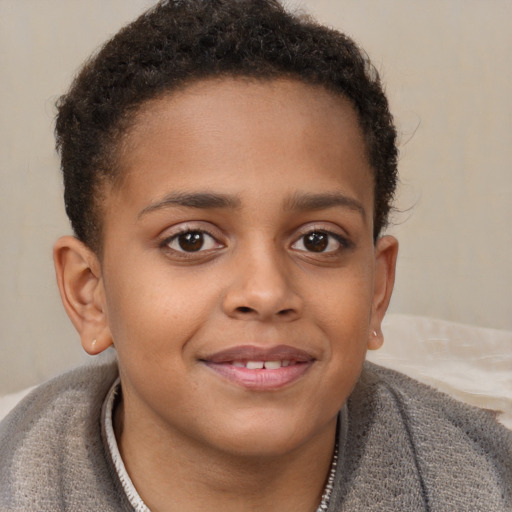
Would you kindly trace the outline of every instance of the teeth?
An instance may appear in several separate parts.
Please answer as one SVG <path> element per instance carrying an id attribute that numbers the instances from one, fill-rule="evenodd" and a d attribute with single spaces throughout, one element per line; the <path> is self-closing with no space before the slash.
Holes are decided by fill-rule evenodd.
<path id="1" fill-rule="evenodd" d="M 263 369 L 264 367 L 264 362 L 262 361 L 247 361 L 246 365 L 245 365 L 247 369 Z"/>
<path id="2" fill-rule="evenodd" d="M 249 361 L 245 362 L 241 361 L 231 361 L 232 366 L 254 370 L 259 369 L 276 370 L 282 367 L 286 367 L 291 365 L 293 363 L 289 360 L 284 360 L 282 361 L 278 360 L 273 361 Z"/>

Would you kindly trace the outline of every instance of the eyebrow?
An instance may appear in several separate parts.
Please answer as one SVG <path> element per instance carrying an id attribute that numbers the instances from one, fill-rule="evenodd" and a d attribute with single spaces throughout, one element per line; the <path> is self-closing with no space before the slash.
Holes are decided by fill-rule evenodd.
<path id="1" fill-rule="evenodd" d="M 343 207 L 360 213 L 363 218 L 366 218 L 366 212 L 361 202 L 344 194 L 334 192 L 336 193 L 322 193 L 316 194 L 312 193 L 296 194 L 290 198 L 286 205 L 286 209 L 301 211 L 309 211 L 320 210 L 335 207 Z"/>
<path id="2" fill-rule="evenodd" d="M 147 213 L 173 206 L 203 209 L 224 208 L 229 208 L 234 209 L 240 207 L 240 200 L 235 196 L 205 192 L 196 192 L 192 193 L 180 192 L 176 192 L 167 195 L 162 199 L 146 207 L 139 212 L 138 217 L 139 218 Z"/>
<path id="3" fill-rule="evenodd" d="M 240 208 L 241 202 L 237 196 L 207 192 L 196 192 L 192 193 L 182 192 L 175 192 L 167 195 L 162 199 L 146 207 L 139 212 L 138 217 L 139 218 L 148 213 L 170 207 L 184 207 L 202 209 L 227 208 L 233 209 Z M 300 211 L 312 211 L 325 209 L 335 207 L 343 207 L 360 213 L 363 218 L 366 218 L 366 213 L 364 208 L 360 202 L 341 193 L 297 193 L 285 202 L 285 210 Z"/>

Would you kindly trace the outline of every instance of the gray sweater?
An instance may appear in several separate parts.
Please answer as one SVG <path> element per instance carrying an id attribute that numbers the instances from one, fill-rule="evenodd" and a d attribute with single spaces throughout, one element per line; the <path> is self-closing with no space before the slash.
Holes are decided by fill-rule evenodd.
<path id="1" fill-rule="evenodd" d="M 417 511 L 446 512 L 471 511 L 499 512 L 512 511 L 512 432 L 497 424 L 490 413 L 464 405 L 398 373 L 366 363 L 362 376 L 348 403 L 348 425 L 340 447 L 339 461 L 329 511 L 346 511 L 413 512 Z M 115 361 L 80 368 L 42 385 L 25 398 L 0 424 L 0 511 L 77 512 L 132 510 L 124 493 L 107 450 L 101 425 L 101 408 L 106 395 L 117 374 Z"/>

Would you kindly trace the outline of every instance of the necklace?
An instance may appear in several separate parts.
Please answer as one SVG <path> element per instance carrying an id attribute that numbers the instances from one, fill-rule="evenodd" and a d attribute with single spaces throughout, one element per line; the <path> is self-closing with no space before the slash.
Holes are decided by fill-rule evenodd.
<path id="1" fill-rule="evenodd" d="M 120 390 L 120 382 L 118 378 L 108 393 L 105 400 L 104 409 L 102 413 L 102 421 L 104 421 L 108 447 L 111 456 L 118 476 L 121 482 L 124 491 L 134 509 L 141 512 L 150 512 L 134 488 L 130 478 L 127 473 L 119 452 L 117 443 L 113 429 L 112 417 L 115 399 Z M 321 501 L 315 512 L 327 512 L 331 495 L 334 487 L 334 482 L 338 460 L 339 447 L 338 444 L 338 432 L 336 435 L 336 441 L 327 483 L 322 494 Z"/>
<path id="2" fill-rule="evenodd" d="M 326 512 L 328 509 L 330 499 L 333 489 L 336 470 L 338 459 L 338 439 L 336 442 L 330 470 L 329 475 L 326 486 L 323 492 L 320 504 L 315 512 Z"/>

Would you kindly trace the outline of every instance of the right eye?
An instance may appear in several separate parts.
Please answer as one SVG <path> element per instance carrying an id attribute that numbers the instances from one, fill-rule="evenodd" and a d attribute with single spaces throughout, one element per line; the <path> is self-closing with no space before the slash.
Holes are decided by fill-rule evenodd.
<path id="1" fill-rule="evenodd" d="M 292 248 L 296 250 L 314 253 L 325 253 L 329 254 L 338 252 L 347 246 L 347 241 L 342 236 L 323 230 L 313 230 L 301 236 L 297 241 L 292 244 Z"/>
<path id="2" fill-rule="evenodd" d="M 183 253 L 191 253 L 203 251 L 221 247 L 222 246 L 215 238 L 205 231 L 199 230 L 187 230 L 166 239 L 163 244 L 166 247 L 175 251 Z"/>

